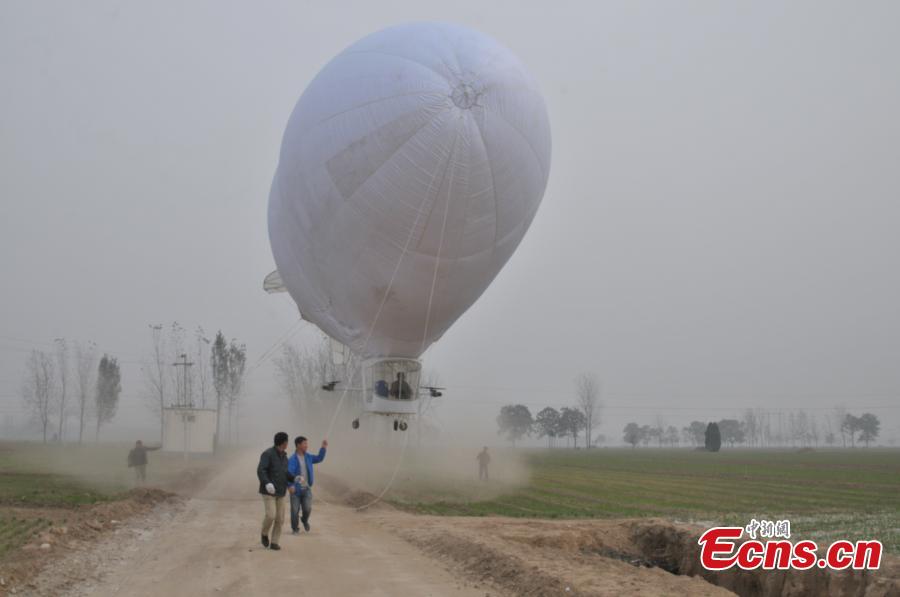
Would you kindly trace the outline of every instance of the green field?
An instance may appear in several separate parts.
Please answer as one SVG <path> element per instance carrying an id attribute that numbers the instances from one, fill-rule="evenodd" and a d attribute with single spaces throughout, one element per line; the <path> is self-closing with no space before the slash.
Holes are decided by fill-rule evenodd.
<path id="1" fill-rule="evenodd" d="M 26 542 L 33 536 L 47 529 L 51 523 L 43 518 L 21 518 L 14 516 L 0 515 L 0 558 L 2 558 L 9 552 L 17 548 Z"/>
<path id="2" fill-rule="evenodd" d="M 50 445 L 0 442 L 0 560 L 33 538 L 50 528 L 55 522 L 66 522 L 66 509 L 116 499 L 126 487 L 117 480 L 118 475 L 106 473 L 90 475 L 80 474 L 88 470 L 84 463 L 91 461 L 112 461 L 113 453 L 100 449 L 64 447 Z"/>
<path id="3" fill-rule="evenodd" d="M 880 539 L 889 551 L 900 553 L 900 451 L 875 449 L 812 451 L 782 450 L 727 450 L 717 453 L 690 450 L 608 449 L 581 451 L 559 449 L 528 452 L 526 458 L 531 477 L 525 486 L 512 488 L 488 499 L 421 499 L 422 495 L 454 494 L 452 488 L 422 487 L 415 492 L 403 487 L 393 503 L 416 512 L 445 515 L 494 515 L 549 518 L 663 517 L 686 522 L 745 524 L 752 518 L 772 520 L 791 519 L 793 534 L 823 542 L 840 537 Z"/>
<path id="4" fill-rule="evenodd" d="M 47 444 L 27 442 L 0 442 L 0 563 L 18 548 L 56 525 L 66 525 L 75 511 L 96 504 L 124 498 L 134 484 L 133 471 L 126 466 L 129 444 Z M 186 464 L 180 455 L 151 452 L 147 483 L 152 486 L 179 489 L 203 477 L 203 472 L 210 467 L 210 459 L 196 458 Z"/>
<path id="5" fill-rule="evenodd" d="M 113 499 L 127 488 L 124 474 L 119 471 L 110 470 L 113 458 L 119 454 L 110 450 L 91 447 L 80 448 L 69 446 L 61 447 L 50 444 L 0 443 L 0 505 L 36 507 L 42 506 L 62 507 L 96 503 Z"/>
<path id="6" fill-rule="evenodd" d="M 132 444 L 48 444 L 24 442 L 0 442 L 0 505 L 63 507 L 95 503 L 118 498 L 134 486 L 134 470 L 127 468 L 127 456 Z M 148 454 L 147 485 L 176 491 L 189 482 L 197 479 L 200 472 L 208 469 L 216 462 L 212 456 L 195 455 L 186 464 L 180 454 L 155 451 Z M 225 458 L 226 450 L 220 457 Z"/>

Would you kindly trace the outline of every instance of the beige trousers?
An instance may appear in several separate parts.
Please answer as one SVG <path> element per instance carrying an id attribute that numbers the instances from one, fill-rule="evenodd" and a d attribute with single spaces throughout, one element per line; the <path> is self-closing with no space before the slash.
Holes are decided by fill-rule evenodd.
<path id="1" fill-rule="evenodd" d="M 264 503 L 265 515 L 262 524 L 262 529 L 261 534 L 268 536 L 272 543 L 279 544 L 284 517 L 287 496 L 278 497 L 270 495 L 263 495 L 262 498 Z"/>

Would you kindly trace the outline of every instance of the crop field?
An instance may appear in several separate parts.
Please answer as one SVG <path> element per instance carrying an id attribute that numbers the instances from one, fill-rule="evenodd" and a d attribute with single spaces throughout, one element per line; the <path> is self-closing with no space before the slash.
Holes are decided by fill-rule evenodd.
<path id="1" fill-rule="evenodd" d="M 64 522 L 66 518 L 65 509 L 115 499 L 123 487 L 108 476 L 98 483 L 99 477 L 88 480 L 75 474 L 84 467 L 78 464 L 86 453 L 57 447 L 31 444 L 1 443 L 0 448 L 0 560 L 35 537 L 46 531 L 56 522 Z M 71 471 L 65 472 L 67 466 L 72 467 Z"/>
<path id="2" fill-rule="evenodd" d="M 31 537 L 38 534 L 47 528 L 52 523 L 42 518 L 22 518 L 14 516 L 0 515 L 0 559 L 12 550 L 17 548 L 23 544 Z"/>
<path id="3" fill-rule="evenodd" d="M 558 449 L 529 451 L 525 457 L 531 478 L 525 484 L 472 498 L 451 487 L 403 485 L 393 501 L 396 505 L 417 512 L 444 515 L 493 515 L 546 518 L 612 518 L 657 516 L 684 522 L 746 524 L 750 519 L 791 520 L 792 535 L 824 543 L 839 537 L 880 539 L 888 551 L 900 554 L 900 450 L 876 449 L 836 450 L 724 450 L 718 453 L 688 450 L 640 449 L 602 449 L 582 451 Z"/>
<path id="4" fill-rule="evenodd" d="M 119 493 L 127 488 L 123 474 L 107 469 L 102 465 L 113 455 L 104 450 L 85 448 L 60 447 L 51 445 L 16 443 L 1 443 L 0 448 L 0 506 L 42 507 L 61 507 L 95 503 L 112 499 Z M 89 460 L 103 463 L 93 467 L 85 465 Z"/>
<path id="5" fill-rule="evenodd" d="M 0 442 L 0 506 L 34 506 L 59 507 L 92 504 L 119 498 L 134 485 L 134 473 L 127 465 L 127 456 L 132 444 L 48 444 L 25 442 Z M 181 454 L 153 451 L 148 454 L 147 485 L 176 490 L 197 477 L 199 471 L 209 469 L 216 461 L 212 456 L 195 455 L 185 463 Z M 227 450 L 219 457 L 225 459 Z"/>
<path id="6" fill-rule="evenodd" d="M 122 499 L 133 485 L 133 473 L 126 465 L 126 457 L 130 446 L 111 444 L 64 445 L 17 442 L 0 442 L 0 562 L 13 551 L 56 525 L 64 525 L 75 517 L 81 508 Z M 196 476 L 197 467 L 205 465 L 203 461 L 194 462 L 187 468 L 180 455 L 151 452 L 148 483 L 173 487 L 184 484 L 185 476 Z"/>

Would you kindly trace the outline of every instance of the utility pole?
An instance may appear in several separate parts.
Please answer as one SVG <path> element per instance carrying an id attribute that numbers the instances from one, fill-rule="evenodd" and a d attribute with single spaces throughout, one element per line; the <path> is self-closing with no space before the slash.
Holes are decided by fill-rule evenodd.
<path id="1" fill-rule="evenodd" d="M 189 382 L 188 368 L 192 366 L 193 362 L 188 362 L 186 352 L 180 355 L 181 361 L 173 363 L 173 367 L 182 367 L 182 392 L 179 406 L 181 410 L 181 416 L 183 424 L 184 437 L 183 446 L 183 456 L 185 463 L 188 459 L 189 435 L 189 425 L 190 419 L 193 419 L 193 413 L 187 410 L 193 408 L 193 399 L 189 392 L 190 387 Z"/>
<path id="2" fill-rule="evenodd" d="M 205 408 L 206 395 L 207 391 L 207 380 L 206 376 L 207 370 L 204 364 L 209 363 L 204 353 L 204 344 L 210 345 L 211 341 L 203 335 L 203 329 L 198 327 L 196 334 L 197 338 L 197 356 L 200 367 L 198 377 L 200 384 L 200 408 Z"/>
<path id="3" fill-rule="evenodd" d="M 183 367 L 182 374 L 182 391 L 181 395 L 180 406 L 193 406 L 193 398 L 190 394 L 190 385 L 188 372 L 188 368 L 195 363 L 187 361 L 187 353 L 180 354 L 181 362 L 172 363 L 174 367 Z"/>

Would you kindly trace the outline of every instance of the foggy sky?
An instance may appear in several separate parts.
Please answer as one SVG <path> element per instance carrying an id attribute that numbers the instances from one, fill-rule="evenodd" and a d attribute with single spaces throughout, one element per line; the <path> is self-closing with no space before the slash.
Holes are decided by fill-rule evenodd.
<path id="1" fill-rule="evenodd" d="M 448 2 L 134 2 L 8 2 L 0 5 L 0 274 L 0 410 L 8 426 L 25 420 L 19 395 L 27 350 L 52 348 L 53 337 L 93 341 L 124 361 L 122 403 L 117 423 L 130 429 L 156 429 L 141 401 L 140 361 L 149 353 L 149 323 L 176 321 L 246 341 L 251 364 L 297 319 L 291 300 L 262 293 L 261 279 L 274 268 L 266 230 L 267 198 L 287 117 L 308 82 L 333 55 L 371 31 L 400 22 L 429 19 L 459 22 L 491 35 L 518 54 L 540 84 L 548 105 L 554 144 L 550 182 L 538 215 L 516 254 L 473 308 L 424 357 L 449 390 L 439 413 L 445 424 L 484 417 L 488 433 L 500 404 L 522 402 L 533 408 L 573 404 L 575 374 L 592 371 L 603 382 L 603 434 L 618 444 L 624 422 L 652 423 L 658 411 L 669 425 L 738 415 L 747 407 L 831 409 L 836 404 L 882 417 L 882 441 L 900 433 L 900 166 L 900 5 L 890 2 Z M 264 418 L 281 404 L 268 362 L 251 376 L 245 404 Z M 314 340 L 309 324 L 293 340 Z"/>

